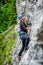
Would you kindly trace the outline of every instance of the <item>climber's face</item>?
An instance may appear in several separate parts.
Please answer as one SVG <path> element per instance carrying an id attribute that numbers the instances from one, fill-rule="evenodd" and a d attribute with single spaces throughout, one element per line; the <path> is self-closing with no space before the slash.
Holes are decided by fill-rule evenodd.
<path id="1" fill-rule="evenodd" d="M 26 18 L 24 15 L 20 20 L 22 22 L 24 22 Z"/>
<path id="2" fill-rule="evenodd" d="M 25 20 L 25 16 L 23 16 L 22 18 L 23 22 Z"/>

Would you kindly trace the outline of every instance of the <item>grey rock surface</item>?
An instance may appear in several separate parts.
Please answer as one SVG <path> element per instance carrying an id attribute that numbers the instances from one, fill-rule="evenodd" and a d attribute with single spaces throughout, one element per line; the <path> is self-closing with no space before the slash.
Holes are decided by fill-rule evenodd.
<path id="1" fill-rule="evenodd" d="M 19 37 L 18 34 L 19 30 L 20 31 L 19 27 L 19 23 L 17 24 L 15 28 L 17 36 L 17 39 L 16 48 L 11 49 L 13 50 L 12 57 L 12 61 L 13 65 L 43 65 L 43 3 L 42 5 L 43 0 L 17 0 L 16 4 L 17 10 L 18 15 L 19 14 L 24 12 L 24 13 L 27 17 L 30 13 L 31 18 L 28 20 L 30 20 L 32 25 L 31 26 L 31 31 L 28 32 L 28 34 L 30 37 L 29 50 L 28 49 L 27 53 L 24 53 L 23 51 L 22 57 L 20 63 L 17 58 L 17 57 L 20 50 L 22 46 L 22 42 Z M 26 7 L 27 8 L 25 8 L 25 7 Z M 25 10 L 25 13 L 24 11 Z"/>

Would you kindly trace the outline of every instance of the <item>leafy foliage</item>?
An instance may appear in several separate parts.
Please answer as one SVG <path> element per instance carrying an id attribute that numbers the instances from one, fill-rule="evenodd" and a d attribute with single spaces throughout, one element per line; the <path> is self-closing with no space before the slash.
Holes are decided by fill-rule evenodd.
<path id="1" fill-rule="evenodd" d="M 1 2 L 0 7 L 0 33 L 1 33 L 7 29 L 10 27 L 8 26 L 10 26 L 17 23 L 16 19 L 17 19 L 16 6 L 16 0 L 0 0 L 0 4 Z M 4 4 L 4 5 L 3 6 L 3 4 Z"/>

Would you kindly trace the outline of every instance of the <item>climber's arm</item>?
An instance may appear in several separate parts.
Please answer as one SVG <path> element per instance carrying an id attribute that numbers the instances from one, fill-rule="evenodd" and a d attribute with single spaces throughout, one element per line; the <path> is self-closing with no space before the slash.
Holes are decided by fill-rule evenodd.
<path id="1" fill-rule="evenodd" d="M 26 30 L 31 30 L 31 28 L 27 27 L 26 26 Z"/>
<path id="2" fill-rule="evenodd" d="M 21 26 L 24 30 L 31 30 L 31 28 L 30 27 L 26 27 L 22 21 Z"/>

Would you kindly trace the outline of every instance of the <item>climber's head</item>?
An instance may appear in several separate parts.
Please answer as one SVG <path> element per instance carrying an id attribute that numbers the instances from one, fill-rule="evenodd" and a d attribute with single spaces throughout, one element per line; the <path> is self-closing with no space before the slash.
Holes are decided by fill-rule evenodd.
<path id="1" fill-rule="evenodd" d="M 24 16 L 22 16 L 22 20 L 24 21 L 26 17 Z"/>
<path id="2" fill-rule="evenodd" d="M 19 14 L 18 16 L 18 20 L 22 19 L 23 21 L 26 17 L 22 14 Z M 30 18 L 30 15 L 27 15 L 27 18 Z"/>
<path id="3" fill-rule="evenodd" d="M 22 22 L 26 20 L 27 22 L 29 20 L 30 16 L 29 14 L 27 17 L 22 14 L 19 14 L 18 17 L 18 21 L 19 19 L 21 23 Z"/>
<path id="4" fill-rule="evenodd" d="M 18 21 L 19 19 L 21 23 L 22 22 L 25 20 L 25 16 L 23 14 L 19 14 L 18 17 Z"/>

